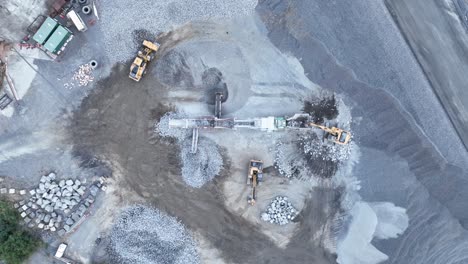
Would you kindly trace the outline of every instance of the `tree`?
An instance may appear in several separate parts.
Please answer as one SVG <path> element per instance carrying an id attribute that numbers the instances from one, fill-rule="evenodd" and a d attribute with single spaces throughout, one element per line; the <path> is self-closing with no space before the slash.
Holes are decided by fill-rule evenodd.
<path id="1" fill-rule="evenodd" d="M 29 257 L 36 249 L 40 244 L 40 240 L 36 238 L 26 231 L 18 224 L 21 218 L 19 217 L 18 212 L 11 207 L 6 201 L 0 201 L 0 259 L 2 259 L 9 264 L 19 264 Z"/>

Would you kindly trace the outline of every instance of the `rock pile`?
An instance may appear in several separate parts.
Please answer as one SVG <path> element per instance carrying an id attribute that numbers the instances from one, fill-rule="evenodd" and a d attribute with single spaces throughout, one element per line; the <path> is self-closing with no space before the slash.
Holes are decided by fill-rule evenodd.
<path id="1" fill-rule="evenodd" d="M 188 231 L 177 219 L 166 214 L 156 209 L 140 205 L 134 205 L 123 210 L 123 211 L 112 227 L 109 238 L 110 242 L 107 251 L 111 263 L 170 263 L 179 264 L 186 263 L 195 264 L 200 263 L 200 257 L 197 251 L 195 242 Z"/>
<path id="2" fill-rule="evenodd" d="M 55 173 L 51 173 L 46 176 L 42 176 L 38 187 L 30 191 L 31 196 L 28 203 L 31 203 L 31 208 L 36 209 L 40 208 L 49 213 L 55 210 L 59 210 L 67 214 L 69 213 L 71 208 L 78 204 L 81 196 L 85 193 L 86 187 L 81 185 L 80 180 L 61 180 L 58 182 L 54 181 L 56 177 Z"/>
<path id="3" fill-rule="evenodd" d="M 78 70 L 78 71 L 75 72 L 72 79 L 76 81 L 77 81 L 79 86 L 86 86 L 91 82 L 95 79 L 94 78 L 92 72 L 93 68 L 92 67 L 88 62 L 87 64 L 81 65 Z"/>
<path id="4" fill-rule="evenodd" d="M 285 225 L 294 219 L 298 215 L 298 211 L 292 206 L 291 202 L 289 202 L 287 197 L 281 196 L 274 198 L 266 210 L 261 216 L 262 220 L 265 221 L 281 225 Z"/>
<path id="5" fill-rule="evenodd" d="M 58 230 L 58 234 L 62 235 L 71 230 L 74 225 L 85 215 L 88 209 L 94 202 L 99 189 L 104 189 L 103 180 L 99 182 L 95 183 L 90 186 L 88 192 L 86 187 L 82 185 L 80 181 L 71 179 L 56 181 L 56 173 L 51 173 L 41 177 L 39 185 L 35 188 L 29 191 L 29 198 L 13 205 L 19 211 L 21 216 L 29 228 L 38 227 L 36 228 L 47 230 L 54 232 Z"/>

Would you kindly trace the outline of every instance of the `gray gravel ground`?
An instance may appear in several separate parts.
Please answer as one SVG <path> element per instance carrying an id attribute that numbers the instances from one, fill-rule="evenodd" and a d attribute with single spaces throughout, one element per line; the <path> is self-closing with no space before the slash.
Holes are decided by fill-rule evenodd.
<path id="1" fill-rule="evenodd" d="M 354 139 L 360 146 L 361 162 L 355 165 L 353 172 L 361 183 L 360 194 L 365 201 L 392 201 L 395 205 L 405 207 L 410 220 L 408 228 L 398 239 L 381 240 L 375 239 L 371 243 L 390 258 L 387 263 L 466 263 L 468 238 L 466 205 L 468 185 L 467 180 L 467 153 L 428 84 L 386 9 L 383 1 L 359 0 L 351 1 L 261 1 L 258 9 L 269 30 L 270 39 L 281 49 L 293 53 L 296 57 L 303 58 L 301 62 L 311 81 L 342 94 L 345 101 L 352 101 Z"/>
<path id="2" fill-rule="evenodd" d="M 183 225 L 174 218 L 156 209 L 150 208 L 140 205 L 135 205 L 124 210 L 119 217 L 112 228 L 110 235 L 110 242 L 108 250 L 112 263 L 143 263 L 170 264 L 199 263 L 200 259 L 196 250 L 195 243 Z"/>
<path id="3" fill-rule="evenodd" d="M 145 35 L 154 35 L 174 28 L 175 26 L 180 25 L 196 20 L 201 20 L 215 18 L 228 18 L 253 13 L 257 0 L 238 0 L 234 1 L 224 0 L 180 0 L 172 1 L 166 0 L 162 1 L 142 0 L 129 2 L 124 0 L 104 0 L 100 2 L 101 18 L 104 45 L 107 53 L 112 62 L 122 61 L 126 61 L 136 54 L 137 47 L 141 45 L 139 37 L 133 38 L 135 30 L 142 30 L 149 33 Z M 126 10 L 124 16 L 122 10 Z M 119 45 L 115 45 L 117 40 Z"/>

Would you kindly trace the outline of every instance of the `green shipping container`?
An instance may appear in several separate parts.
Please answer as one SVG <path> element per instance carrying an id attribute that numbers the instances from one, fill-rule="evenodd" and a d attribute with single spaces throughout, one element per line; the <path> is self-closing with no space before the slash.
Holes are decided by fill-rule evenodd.
<path id="1" fill-rule="evenodd" d="M 58 26 L 58 22 L 53 19 L 49 17 L 46 18 L 46 19 L 39 29 L 35 34 L 33 37 L 33 40 L 42 45 L 44 44 L 53 32 L 57 27 Z"/>
<path id="2" fill-rule="evenodd" d="M 72 34 L 71 31 L 70 31 L 62 26 L 59 25 L 44 45 L 45 49 L 55 54 L 60 50 Z"/>

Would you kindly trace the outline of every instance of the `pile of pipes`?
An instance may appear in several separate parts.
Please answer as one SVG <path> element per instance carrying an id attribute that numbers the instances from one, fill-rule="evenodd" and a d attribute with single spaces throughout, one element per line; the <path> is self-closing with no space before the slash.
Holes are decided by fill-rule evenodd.
<path id="1" fill-rule="evenodd" d="M 298 215 L 298 211 L 292 206 L 291 202 L 289 202 L 287 197 L 283 196 L 279 196 L 274 198 L 266 210 L 261 216 L 262 220 L 268 222 L 280 225 L 283 225 L 287 224 L 291 221 Z"/>

